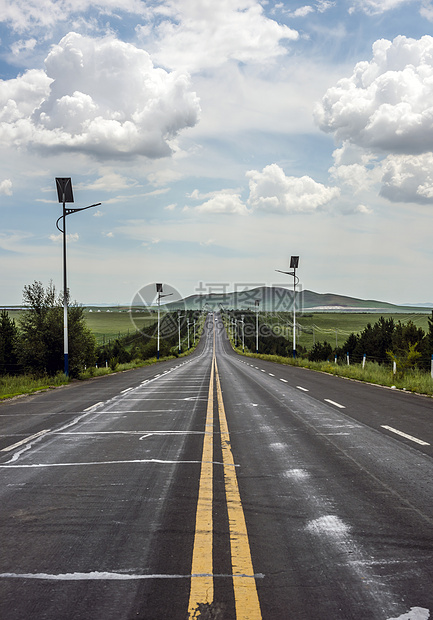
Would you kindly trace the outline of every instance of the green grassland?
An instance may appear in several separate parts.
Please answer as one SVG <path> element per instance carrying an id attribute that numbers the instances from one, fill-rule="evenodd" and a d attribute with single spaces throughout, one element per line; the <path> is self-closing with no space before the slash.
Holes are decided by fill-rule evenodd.
<path id="1" fill-rule="evenodd" d="M 297 313 L 296 319 L 297 327 L 297 344 L 310 350 L 315 342 L 327 341 L 333 346 L 342 346 L 351 333 L 360 333 L 368 323 L 373 324 L 382 316 L 406 323 L 410 320 L 418 327 L 428 332 L 428 318 L 432 314 L 410 313 L 412 314 L 396 313 L 346 312 L 322 312 L 310 313 Z M 99 308 L 85 309 L 84 315 L 86 323 L 96 338 L 98 344 L 102 344 L 119 337 L 134 333 L 138 329 L 148 326 L 157 320 L 157 313 L 151 314 L 147 312 L 129 312 L 123 308 L 111 307 L 113 308 Z M 261 320 L 272 326 L 280 326 L 281 334 L 292 340 L 292 330 L 293 316 L 292 312 L 282 313 L 268 313 L 264 312 L 259 315 Z M 18 310 L 9 311 L 11 318 L 18 321 L 24 311 Z"/>
<path id="2" fill-rule="evenodd" d="M 428 318 L 431 314 L 414 313 L 410 314 L 396 313 L 372 313 L 362 312 L 358 313 L 346 312 L 323 312 L 321 313 L 300 313 L 296 314 L 297 334 L 297 344 L 310 350 L 315 342 L 324 342 L 325 340 L 333 346 L 342 346 L 351 333 L 360 333 L 369 323 L 373 325 L 382 316 L 387 319 L 392 317 L 396 323 L 400 321 L 404 324 L 411 320 L 417 326 L 428 332 Z M 260 313 L 261 320 L 272 326 L 280 326 L 280 333 L 289 339 L 292 337 L 293 313 Z"/>
<path id="3" fill-rule="evenodd" d="M 134 333 L 139 329 L 146 327 L 157 321 L 157 313 L 151 314 L 147 312 L 136 312 L 130 313 L 126 309 L 120 310 L 116 308 L 104 308 L 100 308 L 84 309 L 84 317 L 87 325 L 94 335 L 98 344 L 104 344 L 111 340 Z M 20 318 L 26 311 L 20 310 L 8 310 L 10 318 L 15 320 L 18 325 Z"/>
<path id="4" fill-rule="evenodd" d="M 102 344 L 119 337 L 134 333 L 139 329 L 146 327 L 157 321 L 157 313 L 150 315 L 146 312 L 131 313 L 126 311 L 107 310 L 102 309 L 99 311 L 94 309 L 92 312 L 85 310 L 84 316 L 87 325 L 95 336 L 98 344 Z"/>

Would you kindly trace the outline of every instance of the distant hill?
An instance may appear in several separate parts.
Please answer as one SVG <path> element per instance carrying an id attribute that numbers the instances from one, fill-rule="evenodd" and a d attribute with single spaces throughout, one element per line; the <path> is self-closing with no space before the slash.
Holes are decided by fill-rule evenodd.
<path id="1" fill-rule="evenodd" d="M 226 309 L 255 310 L 255 301 L 259 300 L 259 311 L 268 311 L 281 312 L 293 310 L 293 291 L 282 287 L 258 287 L 246 291 L 238 292 L 218 293 L 188 296 L 181 302 L 168 303 L 166 307 L 174 310 L 185 306 L 188 310 L 207 309 L 211 310 Z M 367 300 L 330 293 L 317 293 L 309 290 L 297 291 L 297 299 L 296 303 L 297 309 L 304 311 L 331 311 L 340 312 L 345 311 L 388 312 L 430 312 L 431 307 L 407 306 L 399 306 L 386 302 L 374 300 Z"/>

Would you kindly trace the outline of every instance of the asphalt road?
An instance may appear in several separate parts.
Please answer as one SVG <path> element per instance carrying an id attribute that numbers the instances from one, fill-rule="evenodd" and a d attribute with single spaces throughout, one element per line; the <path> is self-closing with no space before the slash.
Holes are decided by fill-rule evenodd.
<path id="1" fill-rule="evenodd" d="M 191 618 L 230 620 L 323 620 L 425 620 L 433 615 L 433 399 L 234 355 L 219 321 L 210 314 L 201 344 L 192 356 L 0 404 L 0 618 L 10 620 L 185 620 Z"/>

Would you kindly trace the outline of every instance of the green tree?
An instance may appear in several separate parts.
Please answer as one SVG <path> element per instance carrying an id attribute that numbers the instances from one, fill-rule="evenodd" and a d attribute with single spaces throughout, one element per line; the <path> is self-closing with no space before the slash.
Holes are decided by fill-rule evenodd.
<path id="1" fill-rule="evenodd" d="M 330 344 L 326 341 L 324 341 L 323 344 L 320 342 L 315 343 L 308 355 L 308 359 L 311 361 L 325 361 L 330 359 L 333 354 L 332 348 Z"/>
<path id="2" fill-rule="evenodd" d="M 395 326 L 393 318 L 386 319 L 381 316 L 377 322 L 372 326 L 369 322 L 358 338 L 358 342 L 353 352 L 354 356 L 361 359 L 364 354 L 369 358 L 381 363 L 387 360 L 387 351 L 392 350 L 392 342 Z"/>
<path id="3" fill-rule="evenodd" d="M 0 314 L 0 375 L 9 374 L 16 374 L 19 370 L 17 353 L 18 337 L 18 330 L 14 320 L 10 318 L 8 313 L 6 310 L 2 310 Z"/>
<path id="4" fill-rule="evenodd" d="M 398 354 L 390 351 L 386 353 L 392 361 L 395 362 L 397 373 L 399 377 L 402 377 L 406 371 L 414 369 L 422 354 L 417 350 L 418 344 L 417 342 L 414 343 L 409 343 L 407 350 L 400 350 Z"/>
<path id="5" fill-rule="evenodd" d="M 428 354 L 431 355 L 433 354 L 433 310 L 431 316 L 432 317 L 428 317 L 428 325 L 427 342 Z"/>
<path id="6" fill-rule="evenodd" d="M 56 296 L 56 291 L 52 282 L 45 290 L 41 282 L 36 281 L 32 284 L 25 286 L 23 292 L 24 303 L 28 309 L 21 320 L 20 341 L 20 355 L 22 364 L 25 370 L 37 374 L 44 374 L 53 375 L 63 369 L 64 365 L 63 342 L 63 299 Z M 69 371 L 71 377 L 76 377 L 85 365 L 93 365 L 95 358 L 95 338 L 85 324 L 83 309 L 76 304 L 71 304 L 68 310 Z"/>

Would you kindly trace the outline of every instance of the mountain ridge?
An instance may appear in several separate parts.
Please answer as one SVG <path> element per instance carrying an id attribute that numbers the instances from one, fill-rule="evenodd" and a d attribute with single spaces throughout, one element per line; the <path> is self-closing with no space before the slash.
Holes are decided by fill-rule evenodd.
<path id="1" fill-rule="evenodd" d="M 166 307 L 174 309 L 184 307 L 189 310 L 205 309 L 214 310 L 223 307 L 224 309 L 255 310 L 255 301 L 259 300 L 259 311 L 266 311 L 282 312 L 293 310 L 293 290 L 282 287 L 257 287 L 244 291 L 238 291 L 192 295 L 188 296 L 181 301 L 167 303 Z M 429 312 L 433 306 L 406 305 L 402 306 L 382 301 L 364 299 L 331 293 L 319 293 L 306 289 L 296 292 L 296 307 L 298 311 L 364 311 L 377 312 L 381 311 L 396 312 Z"/>

